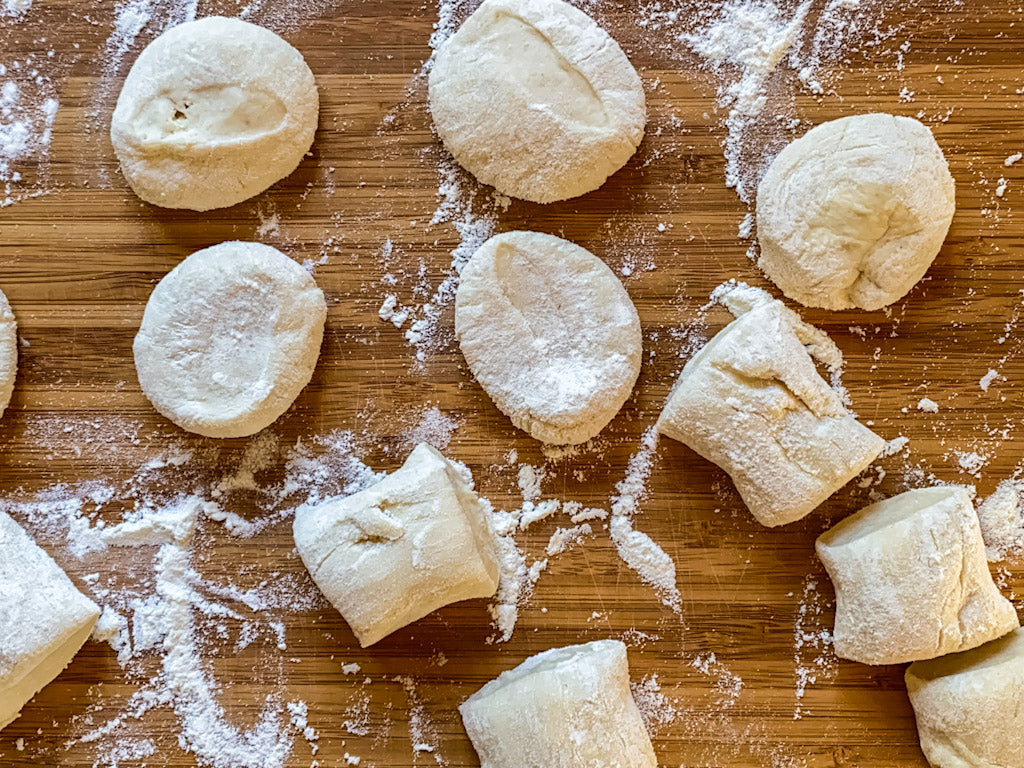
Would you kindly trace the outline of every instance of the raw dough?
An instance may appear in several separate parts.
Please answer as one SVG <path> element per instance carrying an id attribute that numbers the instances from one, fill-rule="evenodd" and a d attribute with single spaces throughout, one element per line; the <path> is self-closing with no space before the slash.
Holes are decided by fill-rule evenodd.
<path id="1" fill-rule="evenodd" d="M 286 411 L 310 379 L 318 358 L 326 316 L 324 295 L 307 271 L 275 248 L 257 243 L 231 241 L 193 253 L 161 280 L 151 295 L 134 346 L 135 363 L 143 391 L 160 413 L 184 429 L 211 437 L 234 437 L 250 435 L 268 426 Z"/>
<path id="2" fill-rule="evenodd" d="M 835 652 L 841 657 L 868 664 L 893 664 L 928 659 L 973 648 L 1009 632 L 1020 624 L 1013 606 L 996 588 L 989 572 L 977 517 L 966 489 L 954 485 L 912 490 L 869 506 L 848 517 L 820 536 L 815 547 L 834 584 L 837 598 L 834 637 Z"/>
<path id="3" fill-rule="evenodd" d="M 726 471 L 755 518 L 765 526 L 776 526 L 801 519 L 869 465 L 884 446 L 884 440 L 856 421 L 836 392 L 819 376 L 808 348 L 821 332 L 803 323 L 798 316 L 775 299 L 753 306 L 723 329 L 687 363 L 658 420 L 659 432 L 682 442 Z"/>
<path id="4" fill-rule="evenodd" d="M 0 416 L 9 404 L 12 395 L 17 371 L 18 354 L 17 325 L 15 317 L 5 295 L 0 291 Z"/>
<path id="5" fill-rule="evenodd" d="M 76 588 L 69 578 L 44 550 L 39 547 L 17 523 L 0 511 L 0 729 L 16 719 L 24 705 L 65 668 L 89 636 L 99 616 L 99 608 Z"/>
<path id="6" fill-rule="evenodd" d="M 493 596 L 498 587 L 498 567 L 488 512 L 472 489 L 471 481 L 434 448 L 422 442 L 414 449 L 402 467 L 369 489 L 344 498 L 297 510 L 293 528 L 297 550 L 319 588 L 347 621 L 363 648 L 440 608 L 456 601 Z"/>
<path id="7" fill-rule="evenodd" d="M 647 115 L 642 81 L 617 43 L 586 14 L 560 0 L 486 0 L 436 52 L 429 78 L 429 103 L 440 138 L 458 162 L 481 181 L 510 196 L 544 204 L 593 191 L 628 161 L 642 140 Z"/>
<path id="8" fill-rule="evenodd" d="M 613 418 L 628 397 L 640 371 L 642 338 L 638 314 L 623 286 L 605 264 L 588 251 L 559 237 L 533 232 L 512 232 L 494 236 L 483 244 L 462 271 L 455 307 L 455 332 L 472 373 L 497 406 L 514 424 L 540 441 L 553 444 L 578 444 L 593 437 Z"/>
<path id="9" fill-rule="evenodd" d="M 318 122 L 318 95 L 314 77 L 300 53 L 273 32 L 240 20 L 214 16 L 176 26 L 156 38 L 140 55 L 130 70 L 118 99 L 111 125 L 111 140 L 127 181 L 140 198 L 155 205 L 201 211 L 230 206 L 258 194 L 293 171 L 310 148 Z"/>
<path id="10" fill-rule="evenodd" d="M 973 650 L 911 665 L 905 673 L 906 684 L 916 717 L 921 746 L 933 768 L 1019 768 L 1024 765 L 1024 630 L 1018 630 Z"/>
<path id="11" fill-rule="evenodd" d="M 954 182 L 942 153 L 928 128 L 914 119 L 883 114 L 868 114 L 842 118 L 817 126 L 782 150 L 759 185 L 757 200 L 757 224 L 761 255 L 759 265 L 787 296 L 809 307 L 878 309 L 903 297 L 923 276 L 940 250 L 956 208 Z"/>
<path id="12" fill-rule="evenodd" d="M 541 652 L 490 682 L 466 700 L 459 708 L 468 734 L 484 768 L 657 768 L 656 756 L 639 711 L 631 695 L 626 647 L 618 640 L 603 640 Z"/>

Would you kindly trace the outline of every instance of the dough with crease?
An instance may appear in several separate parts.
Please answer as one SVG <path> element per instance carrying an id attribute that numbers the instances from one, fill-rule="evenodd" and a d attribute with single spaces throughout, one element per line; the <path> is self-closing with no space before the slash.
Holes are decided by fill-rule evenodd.
<path id="1" fill-rule="evenodd" d="M 65 668 L 88 638 L 99 616 L 99 608 L 76 588 L 69 578 L 47 553 L 38 546 L 20 526 L 5 513 L 0 512 L 0 729 L 16 719 L 24 705 Z"/>
<path id="2" fill-rule="evenodd" d="M 540 441 L 552 444 L 578 444 L 595 436 L 613 418 L 628 397 L 640 371 L 642 339 L 638 314 L 623 286 L 607 266 L 590 252 L 566 240 L 546 234 L 516 231 L 494 236 L 482 245 L 463 269 L 455 303 L 455 332 L 471 371 L 495 404 L 515 425 Z"/>
<path id="3" fill-rule="evenodd" d="M 457 161 L 481 181 L 510 196 L 543 204 L 592 192 L 628 161 L 642 140 L 646 118 L 645 96 L 640 78 L 618 44 L 586 14 L 561 0 L 486 0 L 437 51 L 429 77 L 429 104 L 439 136 Z"/>
<path id="4" fill-rule="evenodd" d="M 618 640 L 603 640 L 545 651 L 534 656 L 483 686 L 459 707 L 463 723 L 484 768 L 657 768 L 656 757 L 642 717 L 631 695 L 626 647 Z"/>
<path id="5" fill-rule="evenodd" d="M 111 140 L 127 182 L 142 200 L 160 206 L 201 211 L 230 206 L 252 197 L 294 171 L 311 146 L 318 121 L 318 93 L 312 72 L 298 51 L 271 31 L 237 19 L 214 16 L 174 26 L 151 42 L 134 63 L 121 90 L 111 121 Z"/>
<path id="6" fill-rule="evenodd" d="M 498 588 L 498 566 L 488 510 L 472 489 L 472 480 L 432 447 L 422 442 L 413 450 L 402 467 L 365 491 L 297 511 L 293 526 L 296 548 L 314 581 L 349 624 L 362 647 L 372 645 L 393 632 L 452 602 L 492 596 Z"/>
<path id="7" fill-rule="evenodd" d="M 193 253 L 161 280 L 151 294 L 134 345 L 135 364 L 142 390 L 160 413 L 184 429 L 210 437 L 237 437 L 251 435 L 270 425 L 287 410 L 311 378 L 319 355 L 326 316 L 325 296 L 305 269 L 276 249 L 259 243 L 230 241 Z"/>
<path id="8" fill-rule="evenodd" d="M 0 416 L 6 409 L 13 393 L 17 369 L 18 357 L 17 323 L 6 296 L 0 291 Z"/>
<path id="9" fill-rule="evenodd" d="M 1019 625 L 1014 607 L 996 588 L 988 568 L 978 519 L 966 489 L 958 486 L 939 486 L 905 492 L 867 507 L 850 516 L 817 538 L 816 550 L 834 584 L 836 593 L 834 645 L 837 656 L 868 664 L 895 664 L 932 658 L 970 649 L 1008 633 Z"/>
<path id="10" fill-rule="evenodd" d="M 817 126 L 782 150 L 760 183 L 757 198 L 757 229 L 761 253 L 759 264 L 786 296 L 807 306 L 838 310 L 852 308 L 875 310 L 901 299 L 924 275 L 938 253 L 954 216 L 955 186 L 947 164 L 930 130 L 915 119 L 884 114 L 865 114 L 838 119 Z"/>

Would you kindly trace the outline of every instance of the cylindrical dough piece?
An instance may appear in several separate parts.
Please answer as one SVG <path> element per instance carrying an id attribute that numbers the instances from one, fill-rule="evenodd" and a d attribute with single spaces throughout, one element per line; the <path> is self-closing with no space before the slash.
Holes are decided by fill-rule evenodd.
<path id="1" fill-rule="evenodd" d="M 650 739 L 630 689 L 626 646 L 618 640 L 603 640 L 545 651 L 530 658 L 483 686 L 459 707 L 463 723 L 484 768 L 656 768 L 657 762 Z"/>
<path id="2" fill-rule="evenodd" d="M 869 506 L 848 517 L 820 536 L 815 547 L 833 582 L 836 593 L 834 648 L 839 657 L 870 664 L 894 664 L 928 659 L 976 647 L 1019 626 L 1014 606 L 996 589 L 989 572 L 978 520 L 966 489 L 955 486 L 940 486 L 909 491 Z"/>
<path id="3" fill-rule="evenodd" d="M 458 162 L 481 181 L 508 195 L 539 203 L 568 199 L 592 191 L 628 161 L 642 140 L 646 118 L 645 96 L 640 78 L 618 44 L 586 14 L 561 0 L 486 0 L 437 51 L 429 77 L 429 103 L 440 138 Z"/>
<path id="4" fill-rule="evenodd" d="M 140 198 L 155 205 L 201 211 L 230 206 L 258 194 L 293 171 L 310 148 L 317 127 L 319 102 L 314 76 L 300 53 L 272 31 L 240 20 L 213 16 L 175 26 L 152 41 L 133 64 L 120 93 L 111 123 L 111 140 L 127 182 Z"/>
<path id="5" fill-rule="evenodd" d="M 259 243 L 230 241 L 193 253 L 161 280 L 151 294 L 134 346 L 135 365 L 143 391 L 160 413 L 184 429 L 210 437 L 236 437 L 250 435 L 270 425 L 286 411 L 311 378 L 319 354 L 326 316 L 325 296 L 305 269 L 276 249 Z"/>
<path id="6" fill-rule="evenodd" d="M 869 465 L 883 448 L 885 441 L 855 420 L 837 393 L 820 376 L 804 344 L 810 343 L 812 330 L 778 300 L 772 300 L 752 308 L 726 326 L 687 363 L 658 420 L 659 432 L 682 442 L 726 471 L 755 518 L 768 527 L 800 520 Z"/>
<path id="7" fill-rule="evenodd" d="M 18 356 L 17 325 L 15 317 L 5 295 L 0 291 L 0 415 L 2 415 L 10 401 L 13 392 L 17 369 Z"/>
<path id="8" fill-rule="evenodd" d="M 642 337 L 638 314 L 621 283 L 602 261 L 581 247 L 557 237 L 534 232 L 508 232 L 486 240 L 463 269 L 455 303 L 455 333 L 472 372 L 499 409 L 518 427 L 537 439 L 550 444 L 578 444 L 595 436 L 616 414 L 629 395 L 641 369 Z"/>
<path id="9" fill-rule="evenodd" d="M 757 228 L 761 253 L 759 264 L 786 296 L 807 306 L 840 310 L 849 308 L 878 309 L 901 298 L 921 279 L 940 250 L 955 211 L 955 187 L 947 163 L 930 130 L 915 119 L 884 114 L 865 114 L 838 119 L 819 125 L 780 151 L 757 188 Z"/>
<path id="10" fill-rule="evenodd" d="M 302 507 L 296 512 L 293 529 L 297 550 L 318 587 L 347 621 L 363 648 L 401 628 L 452 602 L 494 595 L 499 583 L 494 533 L 486 509 L 472 489 L 472 481 L 432 447 L 422 442 L 412 451 L 403 466 L 367 490 L 313 507 Z"/>
<path id="11" fill-rule="evenodd" d="M 915 712 L 921 747 L 933 768 L 1019 768 L 1024 765 L 1024 630 L 1019 629 L 976 649 L 910 665 L 905 674 L 908 693 Z"/>

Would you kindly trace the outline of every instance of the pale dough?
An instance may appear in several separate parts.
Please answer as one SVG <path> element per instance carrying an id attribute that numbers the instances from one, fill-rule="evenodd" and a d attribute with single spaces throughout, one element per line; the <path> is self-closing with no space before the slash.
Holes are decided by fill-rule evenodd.
<path id="1" fill-rule="evenodd" d="M 646 118 L 645 96 L 640 78 L 618 44 L 586 14 L 561 0 L 486 0 L 437 51 L 429 77 L 429 104 L 439 136 L 457 161 L 481 181 L 508 195 L 544 204 L 577 196 L 595 189 L 628 161 L 642 140 Z"/>
<path id="2" fill-rule="evenodd" d="M 1024 630 L 1019 628 L 1005 636 L 972 650 L 910 665 L 905 674 L 908 692 L 915 712 L 921 746 L 932 768 L 1021 768 L 1024 764 Z"/>
<path id="3" fill-rule="evenodd" d="M 727 472 L 756 520 L 767 526 L 781 525 L 803 518 L 872 462 L 885 444 L 881 438 L 855 420 L 839 396 L 818 373 L 807 347 L 820 332 L 808 326 L 776 299 L 754 306 L 727 325 L 687 363 L 658 420 L 659 432 L 680 441 Z"/>
<path id="4" fill-rule="evenodd" d="M 516 425 L 543 443 L 576 445 L 593 437 L 614 417 L 630 394 L 641 368 L 642 338 L 638 314 L 622 284 L 602 261 L 581 247 L 557 237 L 534 232 L 508 232 L 486 240 L 462 271 L 455 307 L 455 332 L 471 371 L 498 408 Z"/>
<path id="5" fill-rule="evenodd" d="M 127 182 L 141 199 L 159 206 L 201 211 L 230 206 L 252 197 L 293 172 L 311 146 L 318 121 L 319 98 L 313 75 L 300 53 L 272 31 L 240 20 L 214 16 L 172 27 L 147 46 L 131 68 L 119 96 L 111 123 L 111 140 Z"/>
<path id="6" fill-rule="evenodd" d="M 276 249 L 259 243 L 232 241 L 194 252 L 160 281 L 150 297 L 133 349 L 141 388 L 159 412 L 184 429 L 211 437 L 236 437 L 250 435 L 270 425 L 286 411 L 311 378 L 319 355 L 326 315 L 325 296 L 305 269 Z"/>
<path id="7" fill-rule="evenodd" d="M 9 404 L 12 395 L 17 371 L 18 355 L 17 322 L 5 295 L 0 291 L 0 416 Z"/>
<path id="8" fill-rule="evenodd" d="M 0 511 L 0 729 L 17 718 L 24 705 L 64 669 L 88 638 L 99 616 L 99 608 L 77 589 L 61 568 L 28 535 L 17 523 Z"/>
<path id="9" fill-rule="evenodd" d="M 900 299 L 922 278 L 941 248 L 955 211 L 955 185 L 943 155 L 929 129 L 915 119 L 884 114 L 866 114 L 838 119 L 818 126 L 781 150 L 758 187 L 757 226 L 761 253 L 759 265 L 788 297 L 808 306 L 839 310 L 848 308 L 877 309 Z"/>
<path id="10" fill-rule="evenodd" d="M 493 596 L 498 587 L 498 566 L 495 551 L 495 537 L 486 508 L 472 489 L 471 481 L 433 447 L 421 442 L 411 453 L 403 466 L 372 487 L 353 495 L 296 511 L 293 529 L 296 548 L 316 584 L 349 624 L 363 648 L 440 608 L 456 601 Z"/>
<path id="11" fill-rule="evenodd" d="M 840 657 L 868 664 L 893 664 L 922 660 L 973 648 L 1015 629 L 1019 623 L 1013 605 L 999 593 L 989 573 L 978 519 L 966 489 L 955 485 L 912 490 L 869 506 L 842 521 L 817 539 L 817 552 L 834 583 L 837 603 L 833 636 L 835 651 Z"/>
<path id="12" fill-rule="evenodd" d="M 646 727 L 631 694 L 626 646 L 618 640 L 602 640 L 541 652 L 483 686 L 459 707 L 463 723 L 484 768 L 656 768 L 657 761 Z"/>

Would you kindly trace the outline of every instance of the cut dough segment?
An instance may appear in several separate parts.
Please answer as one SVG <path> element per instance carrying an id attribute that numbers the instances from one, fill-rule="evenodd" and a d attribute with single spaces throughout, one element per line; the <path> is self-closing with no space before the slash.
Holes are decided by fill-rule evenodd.
<path id="1" fill-rule="evenodd" d="M 996 588 L 989 572 L 978 520 L 967 491 L 962 487 L 940 486 L 909 491 L 869 506 L 840 522 L 817 539 L 816 550 L 835 586 L 837 600 L 834 636 L 835 651 L 840 657 L 868 664 L 895 664 L 926 659 L 970 649 L 1009 632 L 1020 624 L 1013 606 Z"/>
<path id="2" fill-rule="evenodd" d="M 807 306 L 841 310 L 851 308 L 878 309 L 903 297 L 924 275 L 941 248 L 955 211 L 955 186 L 946 161 L 930 130 L 915 119 L 884 114 L 866 114 L 842 118 L 819 125 L 781 150 L 757 188 L 757 226 L 761 253 L 759 264 L 786 296 Z"/>
<path id="3" fill-rule="evenodd" d="M 312 376 L 320 350 L 326 316 L 325 297 L 308 272 L 278 250 L 258 243 L 230 241 L 193 253 L 161 280 L 151 295 L 133 349 L 141 388 L 157 410 L 180 427 L 210 437 L 235 437 L 251 435 L 270 425 L 289 408 Z"/>
<path id="4" fill-rule="evenodd" d="M 498 567 L 488 512 L 459 470 L 432 447 L 422 442 L 415 448 L 401 468 L 367 490 L 313 507 L 302 507 L 296 514 L 293 529 L 297 550 L 318 587 L 343 616 L 364 648 L 393 632 L 452 602 L 494 595 L 498 585 Z"/>
<path id="5" fill-rule="evenodd" d="M 642 140 L 646 118 L 645 96 L 640 78 L 617 43 L 587 15 L 561 0 L 486 0 L 437 51 L 429 78 L 429 103 L 439 135 L 456 160 L 482 182 L 509 196 L 545 203 L 574 197 L 596 189 L 630 158 Z"/>
<path id="6" fill-rule="evenodd" d="M 625 289 L 608 267 L 590 252 L 566 240 L 542 233 L 517 231 L 494 236 L 479 248 L 462 272 L 455 305 L 455 333 L 472 372 L 499 409 L 517 426 L 545 444 L 577 444 L 592 438 L 614 417 L 630 394 L 641 367 L 642 339 L 639 317 Z"/>
<path id="7" fill-rule="evenodd" d="M 656 756 L 639 711 L 631 695 L 626 648 L 621 641 L 603 640 L 541 652 L 488 683 L 459 706 L 463 723 L 484 768 L 657 768 Z"/>
<path id="8" fill-rule="evenodd" d="M 910 665 L 904 675 L 916 717 L 921 746 L 932 768 L 1019 768 L 1024 765 L 1024 630 L 1019 628 L 1010 634 L 972 650 Z"/>
<path id="9" fill-rule="evenodd" d="M 28 535 L 12 518 L 0 511 L 0 729 L 17 718 L 24 705 L 65 668 L 88 638 L 99 616 L 99 608 L 77 589 L 61 568 Z"/>
<path id="10" fill-rule="evenodd" d="M 659 432 L 680 441 L 730 474 L 741 497 L 757 520 L 768 527 L 782 525 L 804 517 L 872 462 L 884 445 L 884 440 L 856 421 L 839 396 L 820 376 L 806 347 L 815 341 L 811 334 L 819 334 L 776 299 L 753 306 L 718 333 L 687 363 L 658 420 Z"/>
<path id="11" fill-rule="evenodd" d="M 233 205 L 258 194 L 293 171 L 311 146 L 317 126 L 319 102 L 314 76 L 298 51 L 271 31 L 237 19 L 212 16 L 172 27 L 151 42 L 134 63 L 121 90 L 111 123 L 111 140 L 127 181 L 141 199 L 159 206 L 203 211 Z"/>
<path id="12" fill-rule="evenodd" d="M 9 404 L 13 392 L 17 369 L 18 356 L 17 325 L 15 317 L 5 295 L 0 291 L 0 416 Z"/>

